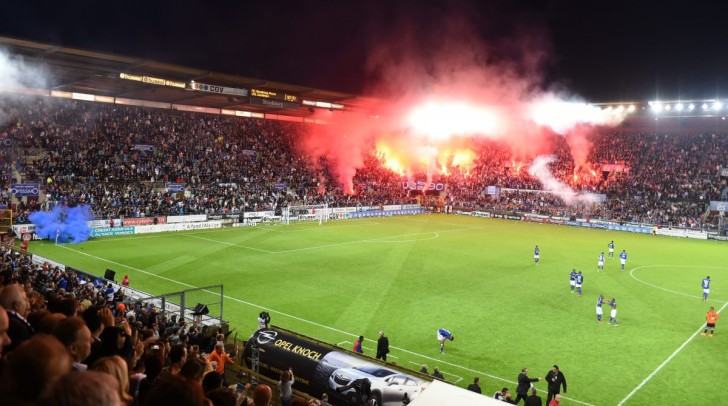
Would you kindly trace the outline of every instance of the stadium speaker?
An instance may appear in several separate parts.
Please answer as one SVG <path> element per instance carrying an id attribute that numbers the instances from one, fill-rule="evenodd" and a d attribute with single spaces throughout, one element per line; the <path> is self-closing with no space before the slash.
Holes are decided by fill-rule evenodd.
<path id="1" fill-rule="evenodd" d="M 209 310 L 207 306 L 201 303 L 198 303 L 193 310 L 193 314 L 199 316 L 203 315 L 207 315 L 209 312 Z"/>
<path id="2" fill-rule="evenodd" d="M 105 271 L 104 278 L 111 281 L 115 281 L 115 271 L 111 270 L 112 269 L 108 269 Z"/>

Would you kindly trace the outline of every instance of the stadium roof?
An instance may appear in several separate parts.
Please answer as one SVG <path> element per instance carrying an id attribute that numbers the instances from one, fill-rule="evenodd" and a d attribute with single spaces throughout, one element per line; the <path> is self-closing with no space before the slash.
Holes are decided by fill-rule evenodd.
<path id="1" fill-rule="evenodd" d="M 300 104 L 302 100 L 343 105 L 344 110 L 360 110 L 373 104 L 376 100 L 352 94 L 295 85 L 256 78 L 246 77 L 158 62 L 146 59 L 85 50 L 7 37 L 0 37 L 0 47 L 4 48 L 12 55 L 21 56 L 26 63 L 41 64 L 49 74 L 49 90 L 97 95 L 203 107 L 295 116 L 306 116 L 312 113 L 311 108 Z M 255 89 L 289 95 L 297 96 L 299 100 L 293 103 L 251 103 L 251 97 L 190 90 L 189 85 L 195 82 L 236 89 Z M 124 79 L 121 74 L 126 74 L 130 77 L 152 77 L 187 84 L 187 89 Z"/>
<path id="2" fill-rule="evenodd" d="M 21 39 L 0 36 L 0 46 L 12 55 L 20 56 L 27 63 L 41 65 L 48 74 L 47 90 L 53 91 L 138 100 L 196 107 L 295 117 L 307 117 L 312 115 L 315 108 L 327 108 L 333 104 L 346 111 L 356 111 L 373 115 L 386 105 L 386 101 L 354 94 L 321 89 L 182 66 L 140 58 L 73 48 Z M 636 102 L 607 102 L 593 104 L 605 108 L 635 105 L 636 111 L 628 116 L 623 125 L 633 130 L 654 132 L 693 131 L 728 131 L 728 102 L 718 112 L 712 107 L 706 110 L 698 108 L 707 102 L 711 107 L 716 100 L 693 100 L 688 101 Z M 260 97 L 250 97 L 251 89 L 275 94 L 271 100 L 264 100 Z M 217 86 L 218 92 L 192 90 L 195 83 Z M 155 80 L 169 81 L 175 85 L 148 83 Z M 659 113 L 654 111 L 654 103 L 658 103 L 664 107 Z M 223 88 L 233 92 L 244 91 L 245 95 L 221 92 Z M 685 104 L 686 108 L 678 111 L 676 106 Z M 687 108 L 694 103 L 698 107 L 694 110 Z M 287 100 L 284 96 L 293 96 L 295 100 Z"/>

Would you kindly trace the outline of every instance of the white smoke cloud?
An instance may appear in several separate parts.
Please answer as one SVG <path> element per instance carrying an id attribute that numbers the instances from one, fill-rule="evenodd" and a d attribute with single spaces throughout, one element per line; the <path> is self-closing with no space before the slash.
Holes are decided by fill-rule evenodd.
<path id="1" fill-rule="evenodd" d="M 528 171 L 530 175 L 535 177 L 541 182 L 544 191 L 551 192 L 558 195 L 568 206 L 580 205 L 590 205 L 598 202 L 596 194 L 585 192 L 576 192 L 566 184 L 556 178 L 549 169 L 548 165 L 557 159 L 553 156 L 537 156 L 533 161 Z"/>
<path id="2" fill-rule="evenodd" d="M 43 89 L 47 89 L 48 77 L 46 70 L 35 64 L 26 62 L 21 56 L 13 55 L 4 49 L 0 49 L 0 96 L 6 99 L 14 97 L 24 88 Z M 0 106 L 0 124 L 5 123 L 6 115 L 2 103 Z"/>
<path id="3" fill-rule="evenodd" d="M 19 56 L 9 54 L 6 50 L 0 48 L 0 92 L 8 92 L 17 90 L 19 88 L 47 88 L 47 75 L 42 68 L 35 64 L 25 62 L 23 58 Z"/>

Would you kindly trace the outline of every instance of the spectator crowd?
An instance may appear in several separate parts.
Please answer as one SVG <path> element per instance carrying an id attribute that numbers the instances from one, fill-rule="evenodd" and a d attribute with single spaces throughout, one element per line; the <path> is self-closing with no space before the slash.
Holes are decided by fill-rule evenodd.
<path id="1" fill-rule="evenodd" d="M 4 191 L 10 183 L 41 183 L 42 198 L 14 203 L 6 191 L 1 202 L 15 209 L 16 221 L 26 220 L 29 213 L 59 205 L 90 204 L 97 218 L 138 217 L 156 215 L 214 213 L 272 210 L 291 204 L 328 204 L 332 206 L 371 206 L 412 203 L 448 204 L 461 209 L 494 209 L 688 227 L 715 225 L 715 218 L 707 216 L 706 204 L 711 200 L 728 200 L 727 181 L 719 176 L 720 167 L 727 163 L 728 134 L 672 134 L 668 135 L 599 131 L 590 136 L 591 147 L 584 163 L 576 163 L 565 138 L 555 135 L 549 141 L 554 159 L 548 168 L 557 179 L 576 193 L 585 192 L 606 195 L 604 204 L 566 204 L 564 196 L 545 189 L 540 180 L 529 172 L 530 159 L 519 159 L 511 150 L 494 141 L 480 142 L 474 163 L 466 168 L 451 165 L 435 174 L 423 170 L 403 176 L 386 168 L 384 158 L 372 149 L 352 179 L 353 191 L 346 191 L 332 176 L 335 157 L 309 155 L 300 148 L 300 132 L 309 124 L 253 119 L 44 98 L 0 101 L 7 117 L 0 129 L 0 138 L 12 140 L 12 162 L 4 162 Z M 447 184 L 443 196 L 433 197 L 402 187 L 402 181 L 409 179 Z M 166 183 L 184 183 L 186 193 L 167 192 Z M 502 190 L 494 195 L 484 193 L 489 185 Z"/>
<path id="2" fill-rule="evenodd" d="M 269 385 L 259 384 L 253 389 L 248 385 L 234 389 L 225 385 L 225 366 L 234 362 L 226 352 L 224 343 L 227 337 L 221 330 L 160 316 L 158 309 L 146 303 L 129 301 L 122 286 L 117 289 L 81 274 L 49 265 L 33 263 L 30 257 L 2 245 L 0 253 L 0 397 L 4 405 L 81 405 L 98 406 L 174 404 L 180 406 L 234 405 L 255 406 L 269 405 L 273 393 Z"/>

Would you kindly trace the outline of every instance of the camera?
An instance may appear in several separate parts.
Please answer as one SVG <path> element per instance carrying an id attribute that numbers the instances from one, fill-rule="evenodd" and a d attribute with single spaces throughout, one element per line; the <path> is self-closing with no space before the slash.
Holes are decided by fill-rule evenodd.
<path id="1" fill-rule="evenodd" d="M 264 311 L 259 314 L 259 317 L 264 320 L 264 321 L 267 325 L 270 321 L 270 317 L 269 313 Z"/>

